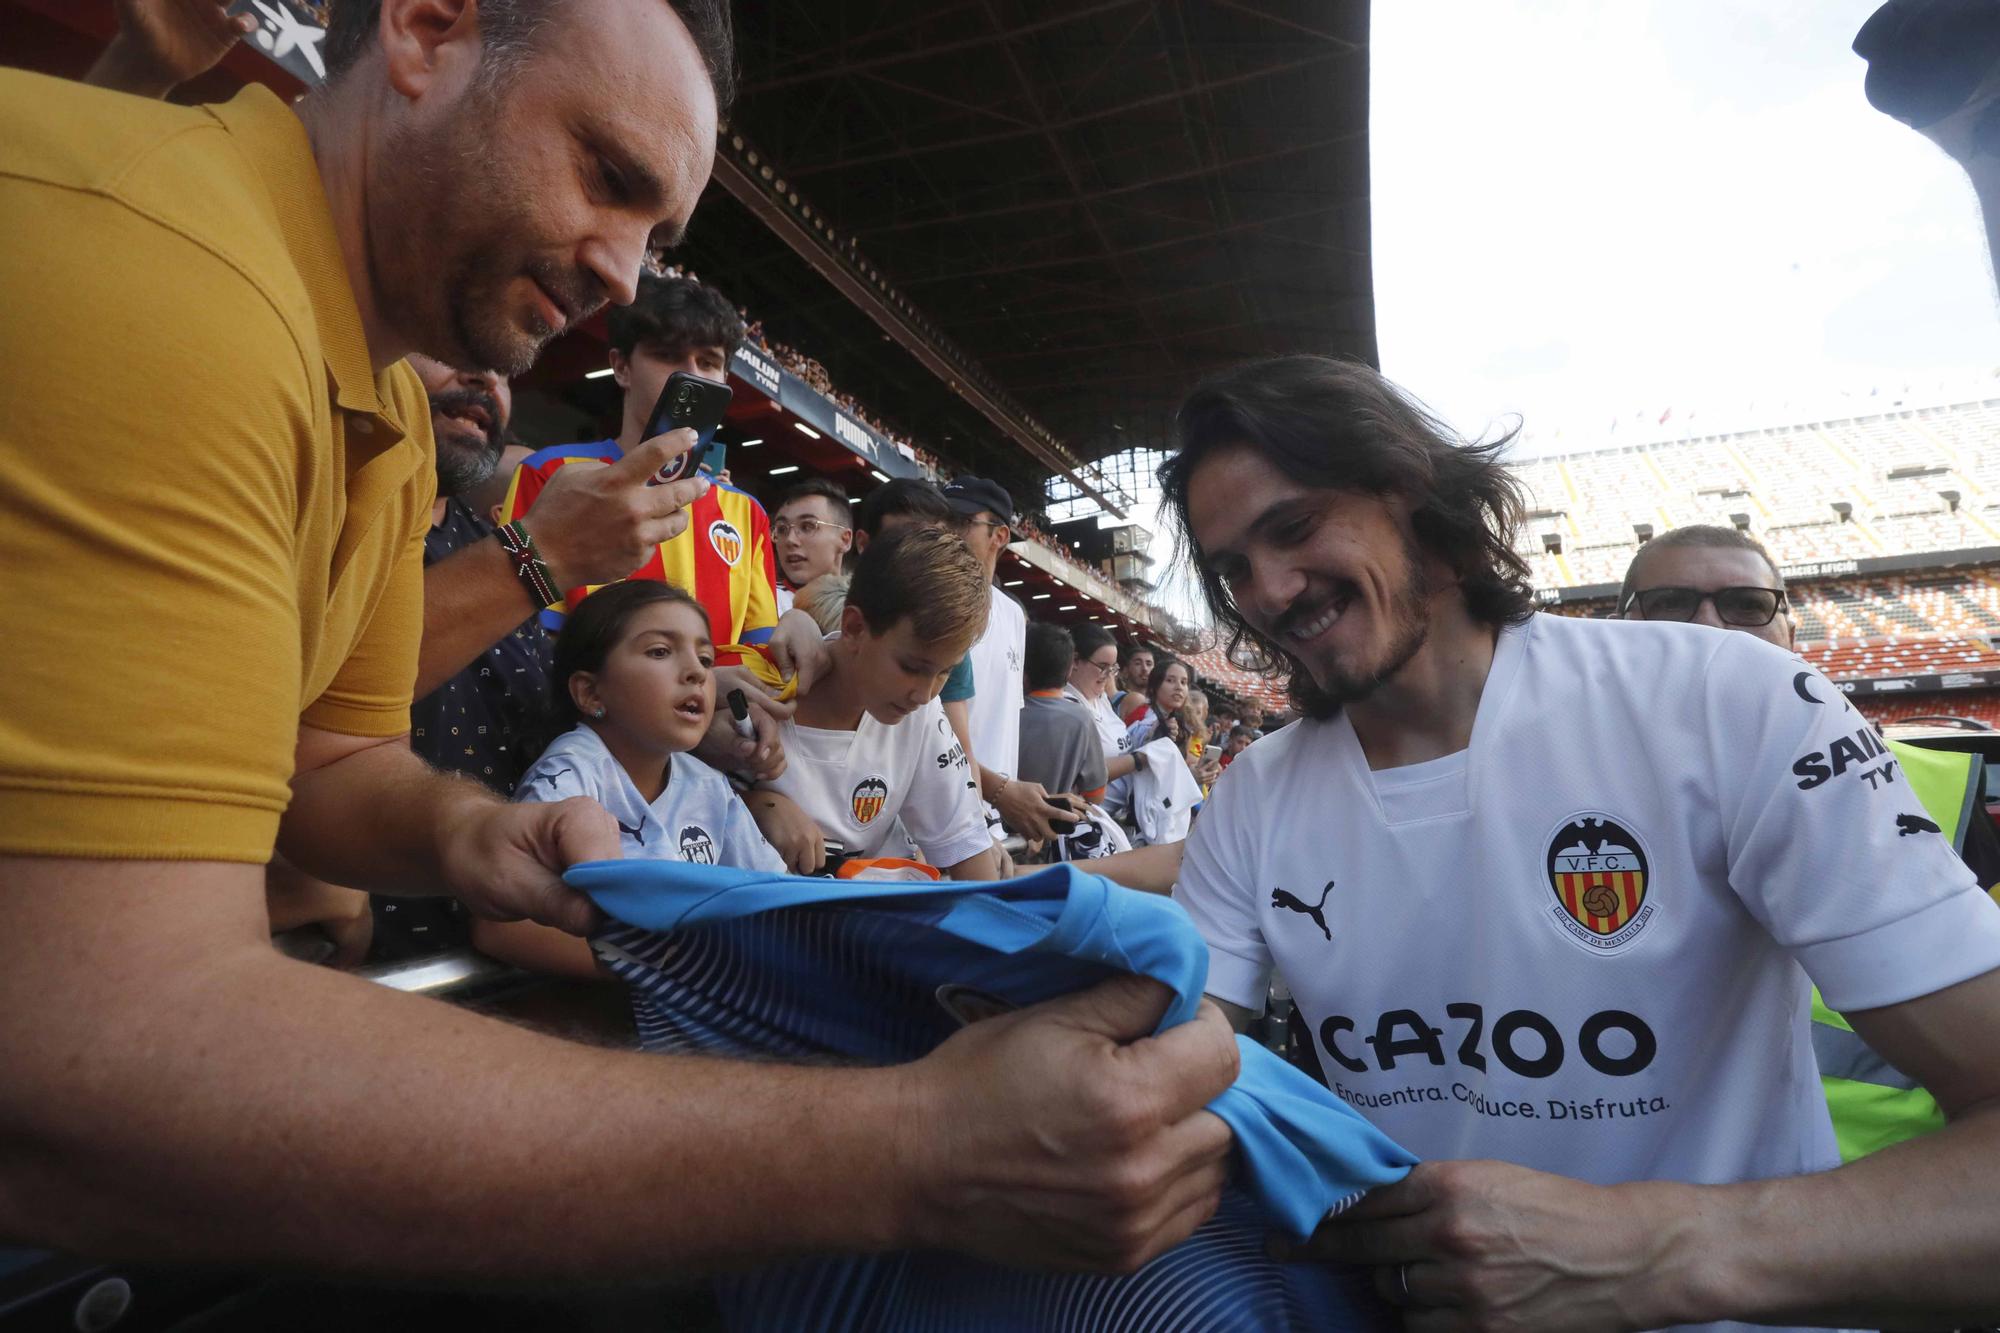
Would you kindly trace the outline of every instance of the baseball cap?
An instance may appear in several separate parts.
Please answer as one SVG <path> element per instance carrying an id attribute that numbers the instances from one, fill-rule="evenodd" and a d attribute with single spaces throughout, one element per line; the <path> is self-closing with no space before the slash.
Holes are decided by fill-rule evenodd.
<path id="1" fill-rule="evenodd" d="M 942 494 L 953 509 L 962 516 L 970 516 L 983 511 L 991 512 L 1010 527 L 1015 518 L 1013 502 L 1007 491 L 996 482 L 974 476 L 962 476 L 941 487 Z"/>

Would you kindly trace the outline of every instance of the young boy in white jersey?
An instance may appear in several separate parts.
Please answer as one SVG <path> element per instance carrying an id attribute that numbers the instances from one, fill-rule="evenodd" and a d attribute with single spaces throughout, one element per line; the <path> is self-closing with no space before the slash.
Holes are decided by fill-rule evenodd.
<path id="1" fill-rule="evenodd" d="M 516 801 L 547 802 L 588 795 L 617 820 L 623 857 L 738 866 L 781 873 L 786 868 L 726 778 L 689 753 L 705 736 L 714 711 L 713 646 L 707 614 L 700 604 L 674 585 L 649 580 L 621 582 L 601 589 L 578 603 L 555 643 L 551 705 L 558 721 L 571 723 L 528 769 L 515 789 Z M 585 940 L 530 922 L 476 924 L 473 941 L 484 953 L 541 970 L 593 976 L 596 968 Z"/>
<path id="2" fill-rule="evenodd" d="M 1312 1253 L 1376 1266 L 1378 1287 L 1420 1327 L 1641 1328 L 1691 1324 L 1957 1326 L 1990 1322 L 2000 1292 L 2000 916 L 1942 838 L 1908 836 L 1924 813 L 1874 730 L 1824 679 L 1769 643 L 1700 626 L 1535 615 L 1534 590 L 1514 541 L 1525 505 L 1494 444 L 1464 445 L 1368 367 L 1302 355 L 1242 366 L 1201 385 L 1179 412 L 1180 453 L 1160 474 L 1218 620 L 1289 675 L 1300 719 L 1242 753 L 1194 826 L 1175 893 L 1210 943 L 1208 992 L 1247 1015 L 1276 971 L 1288 982 L 1325 1077 L 1343 1099 L 1427 1161 L 1321 1229 Z M 1808 975 L 1884 1059 L 1935 1093 L 1950 1122 L 1940 1131 L 1840 1167 L 1808 1029 Z"/>
<path id="3" fill-rule="evenodd" d="M 984 629 L 988 602 L 984 571 L 959 537 L 933 528 L 915 528 L 883 535 L 869 544 L 855 565 L 838 636 L 830 640 L 831 666 L 782 727 L 788 766 L 779 777 L 761 783 L 752 800 L 787 799 L 811 820 L 823 841 L 837 842 L 848 857 L 895 856 L 901 849 L 886 842 L 898 818 L 927 861 L 954 879 L 992 879 L 996 869 L 974 782 L 964 752 L 936 697 L 946 678 Z"/>

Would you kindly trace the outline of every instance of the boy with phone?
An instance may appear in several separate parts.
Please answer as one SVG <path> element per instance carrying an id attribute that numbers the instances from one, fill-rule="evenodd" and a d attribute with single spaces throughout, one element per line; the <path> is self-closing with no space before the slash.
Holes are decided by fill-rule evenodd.
<path id="1" fill-rule="evenodd" d="M 526 514 L 550 479 L 565 467 L 614 464 L 641 443 L 670 430 L 692 431 L 691 445 L 650 480 L 656 483 L 697 475 L 729 397 L 726 381 L 730 356 L 745 334 L 734 305 L 713 288 L 686 278 L 642 278 L 634 303 L 607 311 L 611 369 L 623 395 L 622 425 L 616 438 L 540 449 L 517 469 L 505 508 L 510 521 Z M 775 562 L 766 512 L 752 496 L 710 475 L 707 490 L 686 506 L 686 528 L 660 541 L 650 557 L 626 577 L 668 582 L 687 590 L 708 612 L 717 646 L 770 644 L 778 623 Z M 750 699 L 759 737 L 747 768 L 759 777 L 782 768 L 783 758 L 776 741 L 776 722 L 791 711 L 768 694 L 735 653 L 717 652 L 717 690 L 742 688 Z M 551 589 L 541 620 L 550 631 L 559 630 L 571 603 L 592 591 L 587 587 Z M 724 749 L 740 749 L 724 718 L 713 740 Z M 704 753 L 712 761 L 735 767 L 711 748 Z"/>

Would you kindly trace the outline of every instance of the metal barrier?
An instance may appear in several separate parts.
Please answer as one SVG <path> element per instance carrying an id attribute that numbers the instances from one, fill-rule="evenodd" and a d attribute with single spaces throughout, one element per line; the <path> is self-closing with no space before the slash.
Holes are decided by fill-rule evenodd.
<path id="1" fill-rule="evenodd" d="M 395 990 L 438 998 L 453 999 L 527 981 L 531 975 L 468 948 L 462 948 L 441 954 L 358 968 L 355 974 Z"/>

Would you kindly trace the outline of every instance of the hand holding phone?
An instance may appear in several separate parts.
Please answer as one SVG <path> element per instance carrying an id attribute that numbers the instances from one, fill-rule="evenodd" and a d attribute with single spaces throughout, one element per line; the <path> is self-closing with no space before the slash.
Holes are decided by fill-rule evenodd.
<path id="1" fill-rule="evenodd" d="M 649 480 L 648 485 L 674 481 L 693 474 L 701 462 L 725 416 L 732 394 L 727 385 L 678 371 L 669 376 L 649 418 L 646 439 L 679 429 L 693 429 L 696 433 L 696 443 L 684 453 L 671 460 Z"/>

